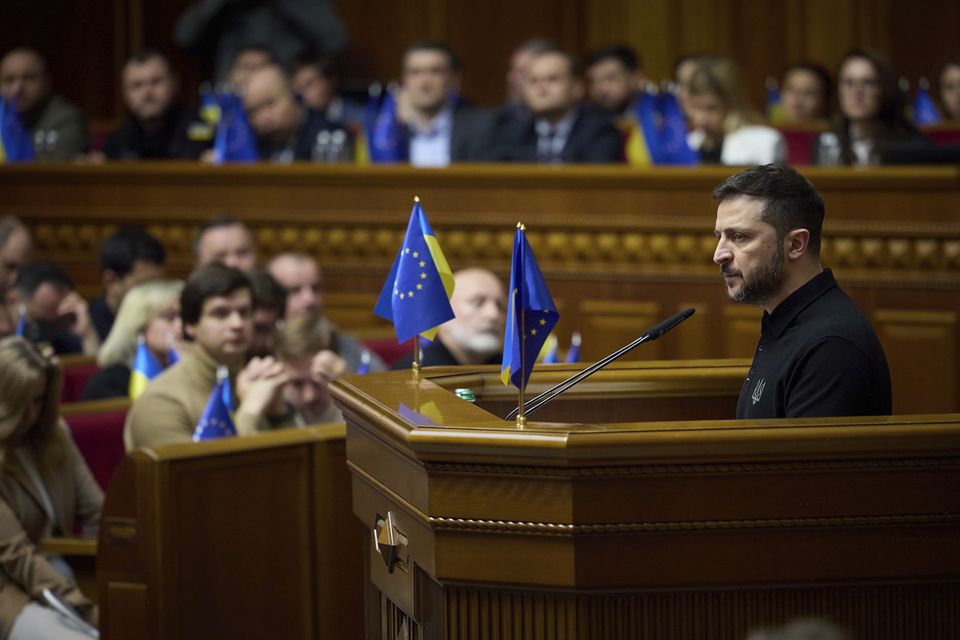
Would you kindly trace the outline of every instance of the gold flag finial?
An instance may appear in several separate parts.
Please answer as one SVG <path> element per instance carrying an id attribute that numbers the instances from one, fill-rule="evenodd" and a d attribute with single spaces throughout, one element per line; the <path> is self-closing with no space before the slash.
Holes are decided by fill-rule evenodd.
<path id="1" fill-rule="evenodd" d="M 521 223 L 519 227 L 521 231 L 525 231 L 526 229 L 525 225 Z"/>
<path id="2" fill-rule="evenodd" d="M 414 202 L 419 204 L 420 200 L 419 196 L 414 196 Z"/>

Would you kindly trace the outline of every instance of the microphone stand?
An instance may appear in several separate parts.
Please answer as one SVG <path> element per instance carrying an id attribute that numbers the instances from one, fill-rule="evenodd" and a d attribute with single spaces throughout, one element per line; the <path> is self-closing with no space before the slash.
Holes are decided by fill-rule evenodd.
<path id="1" fill-rule="evenodd" d="M 672 316 L 628 344 L 590 366 L 551 388 L 532 398 L 523 405 L 525 415 L 529 415 L 572 387 L 619 358 L 643 343 L 657 339 L 694 314 L 695 309 L 689 308 Z M 513 419 L 519 411 L 519 407 L 510 412 L 504 419 L 508 421 Z"/>

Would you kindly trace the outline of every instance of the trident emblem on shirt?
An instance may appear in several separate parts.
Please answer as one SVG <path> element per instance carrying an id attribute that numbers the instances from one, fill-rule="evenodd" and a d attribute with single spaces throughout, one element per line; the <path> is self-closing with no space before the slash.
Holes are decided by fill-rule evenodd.
<path id="1" fill-rule="evenodd" d="M 759 380 L 754 389 L 751 396 L 752 404 L 757 404 L 760 400 L 763 392 L 765 388 L 765 379 Z"/>

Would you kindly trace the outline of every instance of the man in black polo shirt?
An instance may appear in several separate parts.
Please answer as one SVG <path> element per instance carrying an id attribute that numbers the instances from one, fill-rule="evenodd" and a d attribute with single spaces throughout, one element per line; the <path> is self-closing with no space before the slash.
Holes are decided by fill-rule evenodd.
<path id="1" fill-rule="evenodd" d="M 751 369 L 741 391 L 737 409 L 737 419 L 890 414 L 892 402 L 890 375 L 884 352 L 869 322 L 839 287 L 830 270 L 822 267 L 819 254 L 824 205 L 821 197 L 810 182 L 787 165 L 773 164 L 749 168 L 717 185 L 713 194 L 718 206 L 715 232 L 718 242 L 714 260 L 720 267 L 729 297 L 736 302 L 759 305 L 764 309 L 761 334 Z"/>

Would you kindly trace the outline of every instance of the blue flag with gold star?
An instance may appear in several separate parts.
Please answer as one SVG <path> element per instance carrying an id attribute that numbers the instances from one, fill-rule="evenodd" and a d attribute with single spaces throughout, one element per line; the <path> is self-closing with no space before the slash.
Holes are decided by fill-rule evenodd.
<path id="1" fill-rule="evenodd" d="M 212 390 L 207 404 L 196 427 L 193 436 L 194 442 L 238 435 L 230 415 L 232 402 L 230 398 L 230 383 L 227 368 L 220 364 L 217 371 L 217 381 Z"/>
<path id="2" fill-rule="evenodd" d="M 525 234 L 525 227 L 518 225 L 515 240 L 510 280 L 510 293 L 506 323 L 501 378 L 505 385 L 511 383 L 519 388 L 525 388 L 539 352 L 559 319 L 559 315 Z"/>
<path id="3" fill-rule="evenodd" d="M 419 334 L 433 341 L 438 326 L 455 317 L 449 301 L 454 286 L 453 276 L 420 203 L 417 198 L 413 208 L 403 244 L 397 256 L 374 309 L 375 314 L 393 323 L 399 343 L 405 342 Z"/>

